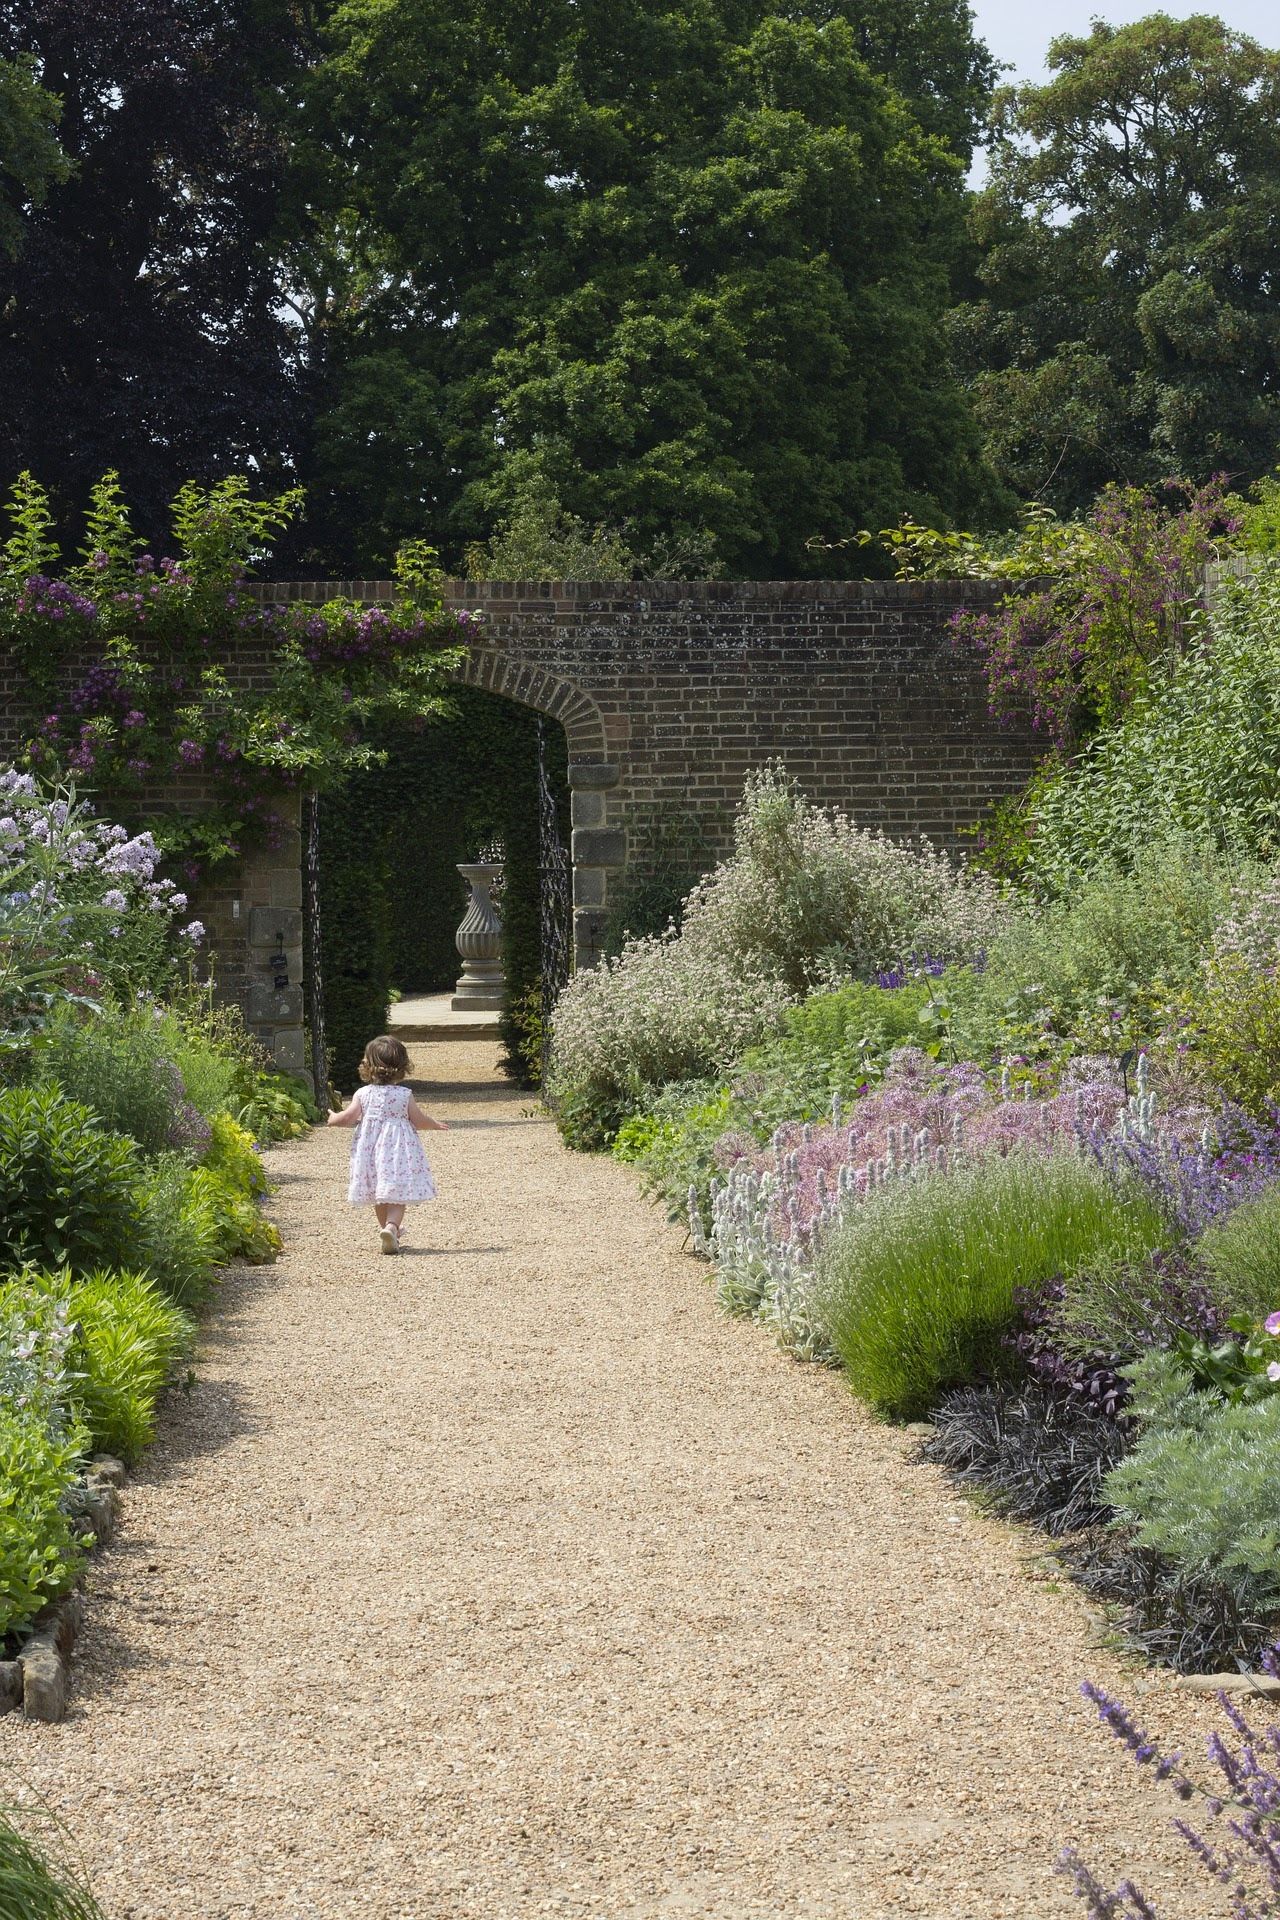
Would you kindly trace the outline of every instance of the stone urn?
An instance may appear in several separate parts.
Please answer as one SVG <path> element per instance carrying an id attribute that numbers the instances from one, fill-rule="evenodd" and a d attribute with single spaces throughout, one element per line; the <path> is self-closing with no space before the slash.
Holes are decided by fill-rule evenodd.
<path id="1" fill-rule="evenodd" d="M 454 940 L 464 963 L 451 1004 L 455 1011 L 501 1010 L 506 1001 L 502 957 L 502 924 L 490 893 L 503 871 L 501 863 L 459 863 L 458 870 L 471 888 L 470 900 Z"/>

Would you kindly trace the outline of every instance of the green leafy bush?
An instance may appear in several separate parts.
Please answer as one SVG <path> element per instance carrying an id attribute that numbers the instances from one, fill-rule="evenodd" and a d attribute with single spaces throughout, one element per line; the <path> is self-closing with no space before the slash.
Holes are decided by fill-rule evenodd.
<path id="1" fill-rule="evenodd" d="M 210 1130 L 210 1142 L 202 1157 L 202 1164 L 227 1182 L 230 1188 L 246 1198 L 260 1197 L 268 1191 L 268 1182 L 251 1133 L 229 1114 L 221 1113 L 213 1117 Z"/>
<path id="2" fill-rule="evenodd" d="M 1275 1493 L 1280 1479 L 1280 1396 L 1228 1402 L 1212 1391 L 1197 1391 L 1177 1357 L 1155 1350 L 1127 1369 L 1133 1388 L 1132 1407 L 1142 1426 L 1139 1441 L 1104 1481 L 1104 1492 L 1121 1525 L 1133 1528 L 1139 1545 L 1155 1550 L 1183 1574 L 1209 1577 L 1229 1587 L 1244 1618 L 1255 1619 L 1280 1612 L 1280 1516 Z"/>
<path id="3" fill-rule="evenodd" d="M 0 1091 L 0 1264 L 15 1266 L 29 1264 L 85 1270 L 102 1265 L 125 1265 L 136 1252 L 141 1213 L 134 1190 L 139 1168 L 138 1149 L 130 1139 L 106 1131 L 92 1112 L 54 1087 L 14 1087 Z"/>
<path id="4" fill-rule="evenodd" d="M 84 1452 L 86 1435 L 78 1426 L 56 1427 L 38 1415 L 12 1404 L 0 1404 L 0 1643 L 29 1624 L 42 1606 L 72 1585 L 83 1554 L 64 1505 Z"/>
<path id="5" fill-rule="evenodd" d="M 714 1076 L 781 1025 L 787 1005 L 818 980 L 838 973 L 867 974 L 912 954 L 977 958 L 1008 918 L 1008 906 L 986 878 L 965 881 L 939 853 L 899 847 L 883 835 L 862 831 L 844 816 L 809 805 L 779 770 L 771 767 L 749 779 L 736 824 L 734 854 L 690 894 L 678 932 L 626 942 L 618 959 L 574 976 L 555 1010 L 550 1095 L 565 1137 L 574 1145 L 607 1145 L 626 1116 L 645 1105 L 655 1087 Z"/>
<path id="6" fill-rule="evenodd" d="M 1223 1304 L 1231 1311 L 1247 1314 L 1260 1322 L 1280 1307 L 1280 1182 L 1264 1188 L 1258 1197 L 1244 1202 L 1203 1233 L 1196 1250 Z"/>
<path id="7" fill-rule="evenodd" d="M 1222 588 L 1214 608 L 1207 640 L 1166 663 L 1120 722 L 1094 738 L 1076 763 L 1037 793 L 1028 850 L 1028 873 L 1037 884 L 1052 892 L 1070 891 L 1081 875 L 1108 864 L 1130 865 L 1149 844 L 1154 825 L 1238 857 L 1271 857 L 1280 847 L 1280 565 L 1263 562 L 1257 577 Z"/>
<path id="8" fill-rule="evenodd" d="M 66 1362 L 65 1398 L 74 1418 L 94 1447 L 133 1461 L 153 1439 L 156 1400 L 177 1358 L 188 1349 L 195 1330 L 189 1318 L 162 1295 L 153 1282 L 138 1274 L 104 1269 L 75 1279 L 68 1271 L 44 1273 L 29 1269 L 0 1287 L 0 1307 L 39 1323 L 57 1305 L 72 1334 Z"/>
<path id="9" fill-rule="evenodd" d="M 132 1137 L 146 1153 L 154 1154 L 174 1146 L 201 1143 L 204 1132 L 201 1114 L 189 1099 L 187 1087 L 171 1052 L 174 1022 L 166 1022 L 149 1004 L 127 1009 L 108 1004 L 90 1015 L 66 1007 L 49 1020 L 33 1051 L 38 1084 L 60 1086 L 67 1095 L 89 1107 L 109 1129 Z"/>
<path id="10" fill-rule="evenodd" d="M 220 1214 L 211 1203 L 207 1192 L 196 1185 L 196 1176 L 204 1170 L 192 1168 L 182 1155 L 174 1153 L 160 1156 L 144 1171 L 136 1190 L 141 1219 L 128 1264 L 143 1269 L 176 1305 L 191 1311 L 209 1296 L 222 1252 L 223 1230 Z"/>
<path id="11" fill-rule="evenodd" d="M 1166 1233 L 1156 1208 L 1135 1185 L 1118 1184 L 1095 1166 L 1066 1151 L 1046 1157 L 1020 1152 L 901 1182 L 853 1210 L 820 1251 L 818 1289 L 821 1316 L 855 1391 L 879 1412 L 900 1418 L 921 1417 L 947 1390 L 1001 1375 L 1009 1362 L 1001 1339 L 1014 1322 L 1016 1291 L 1082 1267 L 1102 1254 L 1134 1259 L 1161 1243 Z"/>
<path id="12" fill-rule="evenodd" d="M 106 1920 L 106 1916 L 80 1875 L 63 1861 L 55 1862 L 26 1834 L 32 1818 L 30 1809 L 24 1808 L 21 1813 L 0 1811 L 0 1920 Z"/>
<path id="13" fill-rule="evenodd" d="M 1183 840 L 1149 847 L 1130 869 L 1108 866 L 1085 878 L 1073 894 L 1011 921 L 993 942 L 982 969 L 952 972 L 946 981 L 952 1005 L 951 1037 L 961 1055 L 985 1061 L 1011 1051 L 1059 1050 L 1064 1042 L 1076 1050 L 1118 1050 L 1160 1029 L 1172 994 L 1193 982 L 1198 989 L 1203 961 L 1239 870 L 1234 865 Z"/>

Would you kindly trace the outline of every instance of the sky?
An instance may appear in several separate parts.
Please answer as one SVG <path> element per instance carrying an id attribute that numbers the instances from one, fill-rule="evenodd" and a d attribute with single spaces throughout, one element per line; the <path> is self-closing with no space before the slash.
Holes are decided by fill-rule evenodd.
<path id="1" fill-rule="evenodd" d="M 1002 76 L 1007 80 L 1041 80 L 1047 77 L 1043 59 L 1050 40 L 1061 32 L 1086 32 L 1091 18 L 1098 15 L 1113 24 L 1124 24 L 1159 10 L 1183 18 L 1195 12 L 1217 14 L 1232 28 L 1250 35 L 1267 45 L 1280 46 L 1280 13 L 1275 0 L 1203 0 L 1197 5 L 1178 4 L 1178 0 L 1048 0 L 1043 5 L 1029 4 L 1027 0 L 971 0 L 978 32 L 997 60 L 1011 64 L 1013 71 Z"/>

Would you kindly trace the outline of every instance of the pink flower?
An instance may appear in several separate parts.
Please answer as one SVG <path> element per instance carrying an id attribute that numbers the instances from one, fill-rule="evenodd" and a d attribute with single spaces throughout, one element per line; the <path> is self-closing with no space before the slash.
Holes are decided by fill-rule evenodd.
<path id="1" fill-rule="evenodd" d="M 1264 1323 L 1266 1332 L 1273 1336 L 1280 1336 L 1280 1311 L 1276 1311 L 1267 1317 Z"/>
<path id="2" fill-rule="evenodd" d="M 1280 1362 L 1271 1362 L 1267 1368 L 1267 1378 L 1273 1382 L 1280 1382 Z"/>

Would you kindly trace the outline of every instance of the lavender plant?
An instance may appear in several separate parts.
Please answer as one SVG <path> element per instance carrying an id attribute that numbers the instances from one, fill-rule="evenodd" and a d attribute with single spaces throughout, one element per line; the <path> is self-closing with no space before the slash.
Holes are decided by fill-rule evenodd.
<path id="1" fill-rule="evenodd" d="M 1139 1725 L 1123 1703 L 1090 1681 L 1080 1690 L 1096 1707 L 1102 1724 L 1158 1782 L 1168 1787 L 1183 1806 L 1202 1808 L 1207 1824 L 1196 1826 L 1186 1814 L 1171 1822 L 1197 1865 L 1236 1920 L 1274 1920 L 1280 1913 L 1280 1728 L 1255 1729 L 1227 1694 L 1219 1692 L 1218 1701 L 1240 1744 L 1232 1748 L 1216 1731 L 1207 1738 L 1207 1757 L 1217 1772 L 1217 1781 L 1206 1788 L 1190 1778 L 1180 1751 L 1167 1752 Z M 1065 1849 L 1057 1866 L 1094 1920 L 1161 1920 L 1158 1911 L 1129 1877 L 1111 1891 L 1073 1849 Z"/>

